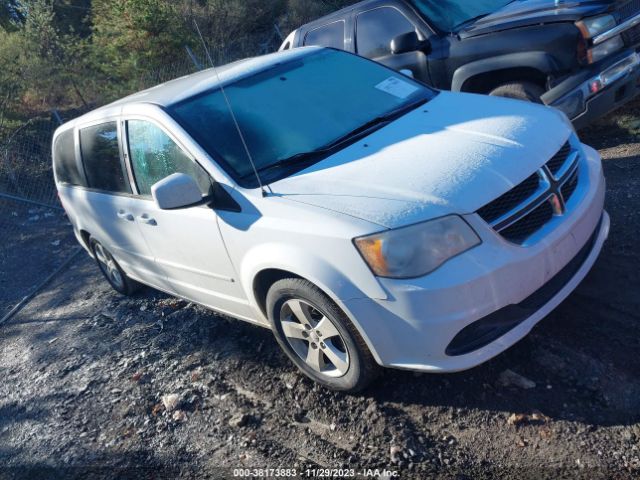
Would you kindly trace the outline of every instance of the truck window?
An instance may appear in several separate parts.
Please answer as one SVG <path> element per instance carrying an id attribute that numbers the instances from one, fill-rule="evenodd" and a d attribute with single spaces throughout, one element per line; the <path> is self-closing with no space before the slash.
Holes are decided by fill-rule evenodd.
<path id="1" fill-rule="evenodd" d="M 208 174 L 197 164 L 161 129 L 150 122 L 135 120 L 127 121 L 127 128 L 131 163 L 137 187 L 140 195 L 147 196 L 151 195 L 151 187 L 159 181 L 175 173 L 183 173 L 189 175 L 198 182 L 203 195 L 209 195 L 212 186 Z"/>
<path id="2" fill-rule="evenodd" d="M 80 144 L 82 159 L 87 179 L 88 187 L 114 193 L 131 193 L 120 156 L 117 133 L 117 122 L 108 122 L 98 125 L 84 128 L 80 130 Z"/>
<path id="3" fill-rule="evenodd" d="M 396 9 L 391 7 L 383 7 L 361 13 L 357 17 L 357 30 L 356 34 L 357 52 L 360 55 L 371 59 L 380 57 L 391 54 L 390 44 L 393 39 L 402 34 L 411 32 L 416 30 L 414 25 L 400 12 Z"/>
<path id="4" fill-rule="evenodd" d="M 83 175 L 80 171 L 75 152 L 74 137 L 74 133 L 73 129 L 69 129 L 60 134 L 57 138 L 54 145 L 54 163 L 56 176 L 58 183 L 79 186 L 84 186 L 84 181 Z"/>
<path id="5" fill-rule="evenodd" d="M 307 33 L 304 43 L 305 46 L 318 46 L 329 47 L 344 50 L 345 25 L 345 21 L 339 21 L 315 29 Z"/>

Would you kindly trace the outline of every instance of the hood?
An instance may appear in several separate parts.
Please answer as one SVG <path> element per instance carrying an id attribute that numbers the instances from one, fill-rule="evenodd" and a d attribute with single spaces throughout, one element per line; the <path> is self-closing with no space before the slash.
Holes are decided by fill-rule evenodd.
<path id="1" fill-rule="evenodd" d="M 271 184 L 273 193 L 286 199 L 311 205 L 359 218 L 390 229 L 450 214 L 472 213 L 523 181 L 552 157 L 568 139 L 572 131 L 559 112 L 552 109 L 515 100 L 469 94 L 442 92 L 433 100 L 336 154 L 290 177 Z"/>
<path id="2" fill-rule="evenodd" d="M 625 2 L 613 0 L 582 1 L 562 0 L 516 0 L 495 12 L 482 18 L 466 27 L 458 33 L 462 38 L 489 33 L 502 30 L 546 23 L 561 22 L 575 22 L 587 16 L 595 15 L 609 11 L 617 4 Z"/>

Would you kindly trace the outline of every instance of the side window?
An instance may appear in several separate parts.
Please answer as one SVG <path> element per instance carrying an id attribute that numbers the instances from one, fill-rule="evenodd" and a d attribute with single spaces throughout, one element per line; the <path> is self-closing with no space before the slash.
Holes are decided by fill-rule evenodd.
<path id="1" fill-rule="evenodd" d="M 415 26 L 400 12 L 394 8 L 388 7 L 383 7 L 361 13 L 357 17 L 357 30 L 356 34 L 357 50 L 359 55 L 369 58 L 377 58 L 391 54 L 390 44 L 393 39 L 401 34 L 408 33 L 415 30 Z"/>
<path id="2" fill-rule="evenodd" d="M 147 196 L 151 195 L 151 187 L 159 181 L 175 173 L 183 173 L 189 175 L 198 182 L 203 195 L 210 195 L 212 188 L 211 181 L 207 173 L 188 156 L 183 151 L 162 129 L 149 122 L 137 120 L 129 120 L 127 124 L 127 129 L 131 163 L 136 183 L 140 194 Z"/>
<path id="3" fill-rule="evenodd" d="M 85 172 L 87 177 L 88 187 L 116 193 L 131 193 L 121 159 L 117 135 L 117 122 L 109 122 L 80 130 L 80 146 Z"/>
<path id="4" fill-rule="evenodd" d="M 54 160 L 54 167 L 58 183 L 73 185 L 84 186 L 84 181 L 83 175 L 80 171 L 76 157 L 74 141 L 74 129 L 69 129 L 60 134 L 56 139 L 53 150 Z"/>
<path id="5" fill-rule="evenodd" d="M 307 33 L 304 43 L 305 46 L 318 46 L 329 47 L 344 50 L 345 26 L 345 21 L 339 21 L 318 28 Z"/>

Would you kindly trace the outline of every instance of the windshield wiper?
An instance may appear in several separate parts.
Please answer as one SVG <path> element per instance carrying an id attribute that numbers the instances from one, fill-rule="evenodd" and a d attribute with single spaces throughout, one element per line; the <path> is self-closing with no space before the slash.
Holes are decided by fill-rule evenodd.
<path id="1" fill-rule="evenodd" d="M 463 27 L 476 22 L 477 21 L 483 18 L 488 16 L 490 13 L 486 13 L 471 18 L 462 22 L 454 26 L 454 31 L 458 31 L 459 30 Z"/>
<path id="2" fill-rule="evenodd" d="M 376 129 L 388 124 L 405 113 L 419 107 L 429 100 L 424 98 L 420 100 L 403 106 L 369 121 L 359 127 L 324 146 L 312 151 L 306 152 L 301 152 L 287 158 L 279 160 L 272 164 L 260 168 L 257 172 L 262 172 L 307 164 L 312 164 L 329 156 L 341 146 L 347 142 L 354 141 L 371 132 L 374 128 Z"/>
<path id="3" fill-rule="evenodd" d="M 330 152 L 323 149 L 319 149 L 311 152 L 302 152 L 287 158 L 279 160 L 272 164 L 259 168 L 257 172 L 264 172 L 287 167 L 291 167 L 295 165 L 312 164 L 328 155 Z"/>
<path id="4" fill-rule="evenodd" d="M 390 123 L 404 114 L 422 105 L 429 100 L 424 98 L 421 100 L 404 105 L 383 115 L 377 117 L 369 121 L 363 125 L 342 136 L 323 147 L 323 150 L 335 148 L 349 141 L 352 141 L 362 137 L 376 127 L 380 127 Z"/>

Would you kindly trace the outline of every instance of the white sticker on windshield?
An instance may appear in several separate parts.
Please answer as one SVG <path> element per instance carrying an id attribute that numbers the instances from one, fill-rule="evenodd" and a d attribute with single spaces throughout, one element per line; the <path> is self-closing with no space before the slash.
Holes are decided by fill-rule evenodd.
<path id="1" fill-rule="evenodd" d="M 394 96 L 398 98 L 405 99 L 418 90 L 418 87 L 414 86 L 407 82 L 396 77 L 390 77 L 379 84 L 375 88 L 385 92 Z"/>

